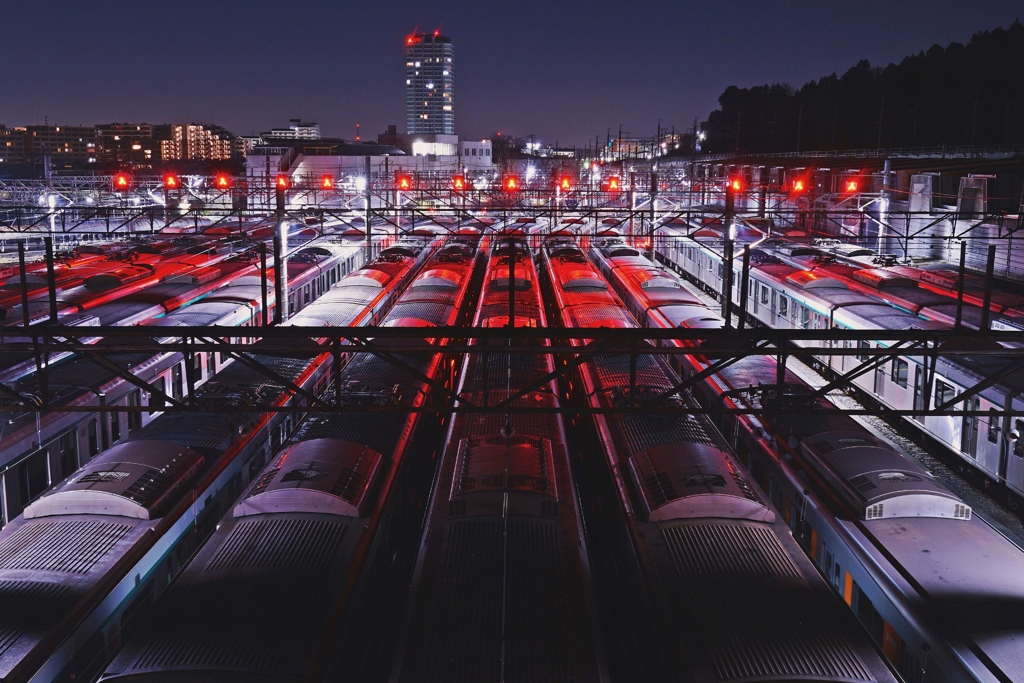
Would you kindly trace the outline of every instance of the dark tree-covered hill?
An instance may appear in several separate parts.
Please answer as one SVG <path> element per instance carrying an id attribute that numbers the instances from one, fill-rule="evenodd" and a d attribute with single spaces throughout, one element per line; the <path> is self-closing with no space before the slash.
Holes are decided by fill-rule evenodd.
<path id="1" fill-rule="evenodd" d="M 938 45 L 883 68 L 871 66 L 865 59 L 841 75 L 831 74 L 795 89 L 786 84 L 765 85 L 751 88 L 728 87 L 719 98 L 720 108 L 709 115 L 705 151 L 751 153 L 889 147 L 1011 144 L 1024 142 L 1024 25 L 1017 21 L 1008 27 L 978 33 L 965 45 L 953 43 L 944 48 Z"/>

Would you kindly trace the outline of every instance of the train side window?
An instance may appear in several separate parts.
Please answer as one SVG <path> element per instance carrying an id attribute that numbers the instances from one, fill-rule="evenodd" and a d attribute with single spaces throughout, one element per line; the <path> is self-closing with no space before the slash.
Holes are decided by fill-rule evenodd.
<path id="1" fill-rule="evenodd" d="M 181 363 L 176 363 L 171 369 L 171 398 L 177 401 L 181 400 L 183 396 L 182 367 Z"/>
<path id="2" fill-rule="evenodd" d="M 775 290 L 771 290 L 771 303 L 770 307 L 772 311 L 775 311 L 776 309 L 777 292 Z"/>
<path id="3" fill-rule="evenodd" d="M 99 451 L 98 433 L 97 424 L 97 419 L 92 419 L 88 425 L 88 439 L 89 453 L 90 457 L 98 455 Z"/>
<path id="4" fill-rule="evenodd" d="M 131 433 L 142 427 L 142 416 L 141 412 L 135 411 L 127 412 L 128 431 Z M 127 405 L 136 408 L 141 406 L 141 390 L 137 389 L 132 392 L 128 395 Z"/>
<path id="5" fill-rule="evenodd" d="M 61 469 L 61 479 L 65 478 L 78 469 L 77 438 L 77 432 L 71 431 L 61 436 L 59 440 L 60 459 Z"/>
<path id="6" fill-rule="evenodd" d="M 907 361 L 901 358 L 897 358 L 892 361 L 891 378 L 894 383 L 903 388 L 906 388 L 908 384 L 908 374 L 909 366 Z"/>
<path id="7" fill-rule="evenodd" d="M 120 414 L 117 412 L 110 412 L 110 428 L 111 442 L 116 443 L 121 440 L 120 418 Z"/>
<path id="8" fill-rule="evenodd" d="M 769 303 L 769 293 L 771 290 L 767 287 L 761 284 L 761 304 L 766 305 Z"/>
<path id="9" fill-rule="evenodd" d="M 884 620 L 865 593 L 857 586 L 854 591 L 856 606 L 856 613 L 858 617 L 867 629 L 876 643 L 882 644 L 884 631 Z"/>
<path id="10" fill-rule="evenodd" d="M 863 340 L 859 340 L 857 344 L 857 349 L 870 349 L 870 342 Z M 858 361 L 862 362 L 866 362 L 870 360 L 872 356 L 866 355 L 858 355 L 857 357 Z"/>
<path id="11" fill-rule="evenodd" d="M 151 393 L 149 404 L 149 413 L 152 415 L 164 407 L 164 401 L 162 397 Z M 160 375 L 152 384 L 153 388 L 161 394 L 166 394 L 166 381 L 164 377 Z"/>
<path id="12" fill-rule="evenodd" d="M 779 300 L 779 307 L 778 311 L 779 315 L 784 317 L 788 317 L 788 305 L 789 301 L 788 297 L 780 295 Z"/>
<path id="13" fill-rule="evenodd" d="M 46 450 L 39 450 L 18 465 L 18 478 L 22 505 L 26 506 L 45 491 L 48 487 L 47 454 Z"/>
<path id="14" fill-rule="evenodd" d="M 1015 456 L 1024 457 L 1024 438 L 1018 437 L 1013 443 L 1013 450 Z M 1024 420 L 1015 420 L 1015 428 L 1019 434 L 1024 434 Z"/>
<path id="15" fill-rule="evenodd" d="M 936 379 L 935 383 L 936 387 L 935 392 L 934 407 L 937 408 L 954 398 L 956 393 L 954 387 L 940 380 Z"/>
<path id="16" fill-rule="evenodd" d="M 810 322 L 810 318 L 811 312 L 805 307 L 800 305 L 800 326 L 805 329 L 809 328 Z"/>

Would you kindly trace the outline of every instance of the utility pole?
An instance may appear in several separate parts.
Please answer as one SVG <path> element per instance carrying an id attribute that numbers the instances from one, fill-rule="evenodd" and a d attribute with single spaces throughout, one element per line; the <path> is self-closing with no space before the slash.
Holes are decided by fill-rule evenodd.
<path id="1" fill-rule="evenodd" d="M 372 257 L 371 224 L 371 156 L 364 156 L 364 169 L 365 183 L 364 190 L 365 212 L 364 216 L 365 226 L 365 262 L 369 262 Z"/>
<path id="2" fill-rule="evenodd" d="M 654 243 L 655 239 L 656 212 L 656 208 L 658 189 L 658 175 L 657 170 L 652 170 L 651 175 L 650 204 L 650 219 L 648 249 L 648 258 L 653 261 L 655 258 L 655 247 Z"/>

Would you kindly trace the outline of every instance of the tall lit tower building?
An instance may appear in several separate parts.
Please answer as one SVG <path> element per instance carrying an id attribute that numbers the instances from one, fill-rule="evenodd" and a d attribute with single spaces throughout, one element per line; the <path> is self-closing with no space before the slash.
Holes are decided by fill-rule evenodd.
<path id="1" fill-rule="evenodd" d="M 453 40 L 436 32 L 410 35 L 406 42 L 407 134 L 433 134 L 454 135 Z"/>

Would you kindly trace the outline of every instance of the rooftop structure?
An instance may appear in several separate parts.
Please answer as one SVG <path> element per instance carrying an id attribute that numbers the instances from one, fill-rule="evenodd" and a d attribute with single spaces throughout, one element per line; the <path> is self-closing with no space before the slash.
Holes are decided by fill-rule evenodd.
<path id="1" fill-rule="evenodd" d="M 321 139 L 320 125 L 315 122 L 304 122 L 299 118 L 294 118 L 289 120 L 289 125 L 285 128 L 274 128 L 269 131 L 262 132 L 261 136 L 264 140 L 285 139 Z"/>

